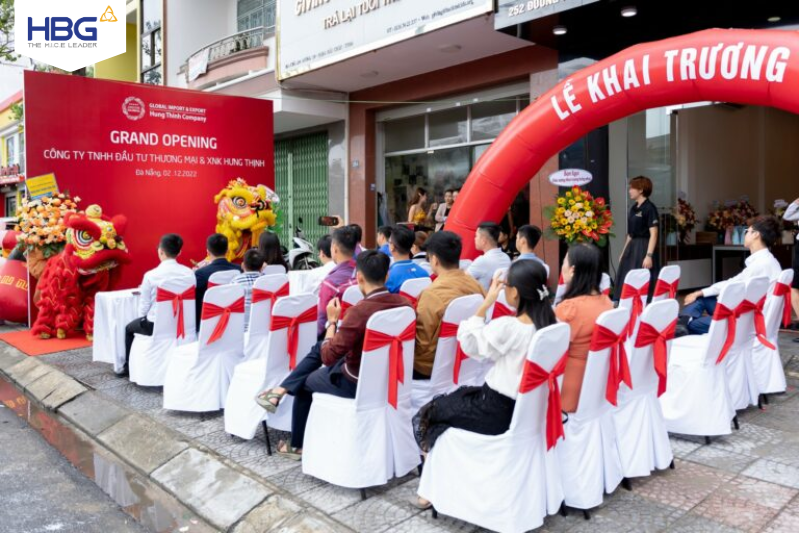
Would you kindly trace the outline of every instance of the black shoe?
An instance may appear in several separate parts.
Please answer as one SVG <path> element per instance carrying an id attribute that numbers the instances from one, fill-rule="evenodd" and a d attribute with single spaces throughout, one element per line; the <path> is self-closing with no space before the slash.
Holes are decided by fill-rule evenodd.
<path id="1" fill-rule="evenodd" d="M 792 321 L 794 322 L 791 322 L 787 329 L 793 331 L 798 331 L 798 322 L 796 321 Z"/>
<path id="2" fill-rule="evenodd" d="M 679 323 L 676 325 L 675 332 L 675 338 L 677 338 L 690 335 L 691 334 L 686 325 L 682 324 L 683 323 Z"/>
<path id="3" fill-rule="evenodd" d="M 126 364 L 120 372 L 115 372 L 115 375 L 119 378 L 124 378 L 129 376 L 129 372 L 128 367 Z"/>

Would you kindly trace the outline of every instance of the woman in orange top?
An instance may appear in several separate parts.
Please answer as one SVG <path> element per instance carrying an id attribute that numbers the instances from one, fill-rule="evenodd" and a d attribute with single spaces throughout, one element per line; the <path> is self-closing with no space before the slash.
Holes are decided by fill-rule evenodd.
<path id="1" fill-rule="evenodd" d="M 567 288 L 562 301 L 556 308 L 556 316 L 558 320 L 569 324 L 571 329 L 569 352 L 561 391 L 562 399 L 562 409 L 570 414 L 577 410 L 591 339 L 596 320 L 601 313 L 614 308 L 611 301 L 599 288 L 602 275 L 600 250 L 594 244 L 578 244 L 570 247 L 562 267 L 562 275 Z"/>

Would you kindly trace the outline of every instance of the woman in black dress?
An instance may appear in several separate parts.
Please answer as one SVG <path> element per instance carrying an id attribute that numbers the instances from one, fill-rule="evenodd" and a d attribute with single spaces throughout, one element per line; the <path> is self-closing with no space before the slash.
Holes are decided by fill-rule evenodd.
<path id="1" fill-rule="evenodd" d="M 651 296 L 655 286 L 658 270 L 658 261 L 657 250 L 659 215 L 656 207 L 649 199 L 652 193 L 653 187 L 650 179 L 642 175 L 631 180 L 629 186 L 629 196 L 634 202 L 628 214 L 626 242 L 620 257 L 613 297 L 615 301 L 619 300 L 625 277 L 629 271 L 640 268 L 649 269 L 651 274 L 650 291 Z"/>

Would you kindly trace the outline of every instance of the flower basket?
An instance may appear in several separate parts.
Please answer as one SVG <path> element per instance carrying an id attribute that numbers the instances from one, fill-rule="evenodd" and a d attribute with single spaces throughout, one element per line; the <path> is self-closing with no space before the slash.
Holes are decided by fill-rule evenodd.
<path id="1" fill-rule="evenodd" d="M 544 214 L 550 221 L 550 226 L 544 231 L 547 238 L 564 240 L 568 244 L 587 242 L 603 247 L 607 245 L 609 236 L 612 236 L 613 219 L 611 211 L 604 198 L 595 198 L 587 191 L 575 186 L 561 195 L 556 197 L 556 204 L 545 208 Z"/>

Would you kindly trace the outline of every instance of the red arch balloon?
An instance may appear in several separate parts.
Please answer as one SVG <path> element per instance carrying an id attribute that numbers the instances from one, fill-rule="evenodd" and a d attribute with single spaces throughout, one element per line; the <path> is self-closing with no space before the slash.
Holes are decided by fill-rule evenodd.
<path id="1" fill-rule="evenodd" d="M 463 258 L 476 256 L 473 236 L 476 226 L 486 220 L 500 220 L 518 193 L 535 175 L 549 158 L 594 129 L 645 109 L 702 101 L 717 101 L 774 107 L 798 114 L 798 32 L 774 30 L 726 30 L 713 29 L 632 47 L 587 68 L 564 80 L 528 107 L 507 126 L 473 168 L 446 223 L 446 229 L 460 234 L 463 242 Z"/>

